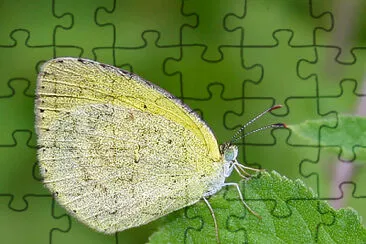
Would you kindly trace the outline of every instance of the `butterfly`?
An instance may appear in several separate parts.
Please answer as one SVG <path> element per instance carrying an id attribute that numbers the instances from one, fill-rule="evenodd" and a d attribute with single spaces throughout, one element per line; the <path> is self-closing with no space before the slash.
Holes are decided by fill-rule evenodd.
<path id="1" fill-rule="evenodd" d="M 50 60 L 42 66 L 37 82 L 35 106 L 37 142 L 38 146 L 37 154 L 44 185 L 53 193 L 55 198 L 72 216 L 97 231 L 109 234 L 145 224 L 172 212 L 195 203 L 202 199 L 206 202 L 213 216 L 218 240 L 218 229 L 214 212 L 207 199 L 225 186 L 233 186 L 237 188 L 241 201 L 247 206 L 237 183 L 226 183 L 225 180 L 234 170 L 243 177 L 249 176 L 246 170 L 252 170 L 237 161 L 238 149 L 234 142 L 242 137 L 242 130 L 264 114 L 280 107 L 276 105 L 263 112 L 240 129 L 230 142 L 219 145 L 213 133 L 206 123 L 187 106 L 166 91 L 137 75 L 109 65 L 90 60 L 79 58 L 64 57 Z M 273 124 L 250 132 L 245 135 L 269 128 L 285 127 L 285 124 Z"/>

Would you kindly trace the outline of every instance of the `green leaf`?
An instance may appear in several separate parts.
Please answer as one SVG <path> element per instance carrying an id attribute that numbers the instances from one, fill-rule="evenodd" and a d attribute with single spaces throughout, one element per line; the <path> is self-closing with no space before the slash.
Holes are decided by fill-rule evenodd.
<path id="1" fill-rule="evenodd" d="M 238 199 L 238 194 L 235 187 L 227 187 L 214 196 L 209 200 L 214 210 L 219 227 L 220 243 L 341 243 L 366 243 L 366 229 L 362 226 L 360 216 L 353 209 L 342 209 L 337 211 L 332 208 L 324 201 L 317 199 L 314 193 L 299 180 L 293 181 L 281 176 L 275 172 L 269 173 L 265 172 L 253 177 L 249 180 L 240 182 L 241 189 L 247 204 L 260 215 L 261 220 L 249 212 Z M 215 243 L 215 232 L 213 220 L 209 210 L 203 200 L 196 204 L 174 213 L 176 218 L 169 217 L 168 221 L 156 232 L 150 237 L 150 244 L 165 243 Z"/>
<path id="2" fill-rule="evenodd" d="M 338 115 L 338 119 L 331 119 L 309 120 L 299 124 L 288 126 L 294 135 L 306 139 L 310 144 L 327 148 L 341 153 L 341 157 L 346 160 L 351 161 L 355 160 L 355 155 L 357 155 L 357 160 L 366 161 L 366 118 L 357 116 L 345 115 Z"/>

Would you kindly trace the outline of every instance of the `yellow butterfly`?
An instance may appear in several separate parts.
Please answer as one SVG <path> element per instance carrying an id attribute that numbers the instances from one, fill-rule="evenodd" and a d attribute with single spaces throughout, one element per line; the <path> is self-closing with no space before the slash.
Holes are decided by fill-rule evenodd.
<path id="1" fill-rule="evenodd" d="M 208 126 L 189 108 L 167 92 L 134 74 L 108 65 L 85 59 L 68 57 L 50 60 L 44 64 L 38 77 L 36 95 L 36 130 L 38 137 L 38 158 L 45 185 L 49 188 L 59 203 L 72 215 L 95 230 L 109 234 L 145 224 L 174 211 L 195 203 L 203 198 L 208 205 L 214 218 L 215 227 L 218 232 L 217 225 L 213 210 L 206 198 L 220 190 L 223 186 L 232 185 L 238 189 L 240 199 L 245 204 L 237 183 L 225 183 L 225 179 L 235 170 L 244 177 L 246 167 L 237 162 L 238 148 L 230 142 L 219 146 L 214 135 Z M 284 127 L 284 124 L 274 124 L 259 129 L 252 132 L 272 127 Z M 280 107 L 274 106 L 253 119 L 249 124 L 267 112 Z M 236 134 L 236 141 L 242 130 Z"/>

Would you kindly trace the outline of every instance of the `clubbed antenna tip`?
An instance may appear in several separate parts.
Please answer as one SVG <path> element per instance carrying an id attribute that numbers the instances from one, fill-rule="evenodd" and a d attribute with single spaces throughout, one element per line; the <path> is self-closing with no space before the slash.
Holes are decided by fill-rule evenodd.
<path id="1" fill-rule="evenodd" d="M 275 127 L 278 128 L 288 128 L 286 124 L 284 123 L 276 123 L 272 125 Z"/>
<path id="2" fill-rule="evenodd" d="M 268 110 L 270 112 L 277 109 L 282 108 L 282 105 L 275 105 Z"/>

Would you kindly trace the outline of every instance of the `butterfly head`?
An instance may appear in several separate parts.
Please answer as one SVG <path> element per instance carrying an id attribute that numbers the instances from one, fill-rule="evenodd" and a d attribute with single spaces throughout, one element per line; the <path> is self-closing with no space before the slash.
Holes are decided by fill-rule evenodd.
<path id="1" fill-rule="evenodd" d="M 229 177 L 233 169 L 233 165 L 237 164 L 238 148 L 236 145 L 232 144 L 229 142 L 228 142 L 221 145 L 220 146 L 220 152 L 222 156 L 223 168 L 224 168 L 223 172 L 224 178 Z"/>
<path id="2" fill-rule="evenodd" d="M 264 115 L 274 110 L 283 107 L 280 105 L 276 105 L 267 109 L 252 119 L 247 123 L 240 128 L 229 142 L 222 144 L 219 149 L 222 156 L 223 168 L 223 173 L 224 177 L 229 177 L 234 168 L 238 172 L 241 177 L 246 178 L 250 175 L 244 170 L 247 169 L 257 171 L 256 169 L 251 168 L 244 166 L 237 161 L 238 151 L 238 146 L 234 145 L 234 141 L 235 142 L 251 134 L 264 130 L 272 128 L 286 128 L 286 125 L 283 123 L 277 123 L 264 126 L 246 133 L 242 133 L 245 128 Z"/>
<path id="3" fill-rule="evenodd" d="M 232 144 L 229 142 L 227 143 L 223 143 L 225 144 L 220 145 L 220 151 L 223 158 L 224 163 L 233 162 L 231 161 L 236 161 L 236 159 L 238 155 L 238 148 L 237 146 Z"/>

